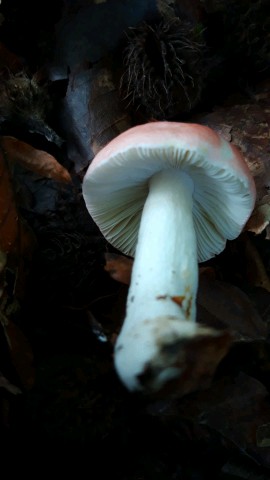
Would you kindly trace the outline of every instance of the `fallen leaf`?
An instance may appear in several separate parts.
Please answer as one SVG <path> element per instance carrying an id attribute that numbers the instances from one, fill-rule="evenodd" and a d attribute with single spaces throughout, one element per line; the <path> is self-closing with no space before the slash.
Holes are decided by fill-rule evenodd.
<path id="1" fill-rule="evenodd" d="M 0 246 L 1 250 L 4 254 L 8 252 L 13 249 L 18 235 L 18 216 L 14 198 L 10 175 L 5 162 L 2 155 L 0 155 L 0 223 Z"/>
<path id="2" fill-rule="evenodd" d="M 207 125 L 215 130 L 228 141 L 239 147 L 243 154 L 246 162 L 251 172 L 254 176 L 259 186 L 258 199 L 265 195 L 267 191 L 264 187 L 264 184 L 269 182 L 269 176 L 268 157 L 267 153 L 269 149 L 269 124 L 270 120 L 268 111 L 264 107 L 257 104 L 247 103 L 248 104 L 235 105 L 228 107 L 224 107 L 218 108 L 211 113 L 198 118 L 202 124 Z"/>
<path id="3" fill-rule="evenodd" d="M 26 168 L 36 173 L 41 176 L 53 179 L 60 182 L 71 182 L 71 178 L 69 172 L 50 154 L 44 151 L 36 149 L 30 145 L 15 138 L 10 136 L 2 136 L 0 139 L 0 144 L 6 158 L 10 161 L 17 162 Z"/>
<path id="4" fill-rule="evenodd" d="M 201 272 L 199 279 L 198 297 L 197 295 L 198 310 L 197 312 L 198 322 L 220 329 L 228 328 L 233 334 L 236 341 L 249 341 L 267 338 L 267 325 L 261 318 L 248 296 L 239 288 L 229 283 L 217 279 Z"/>
<path id="5" fill-rule="evenodd" d="M 2 154 L 0 152 L 0 249 L 3 254 L 12 254 L 16 255 L 23 252 L 21 251 L 31 242 L 30 237 L 32 238 L 30 233 L 24 222 L 20 218 L 18 214 L 12 185 L 12 179 L 7 164 L 4 159 Z"/>
<path id="6" fill-rule="evenodd" d="M 249 221 L 247 222 L 246 229 L 260 234 L 269 224 L 269 199 L 268 190 L 270 186 L 270 166 L 269 162 L 270 146 L 270 80 L 258 86 L 252 97 L 246 98 L 246 103 L 216 108 L 213 112 L 205 115 L 196 115 L 192 120 L 210 127 L 216 131 L 224 138 L 238 147 L 242 153 L 250 171 L 254 177 L 257 193 L 256 205 Z"/>
<path id="7" fill-rule="evenodd" d="M 58 112 L 59 120 L 63 134 L 66 140 L 66 145 L 67 157 L 74 165 L 75 172 L 79 173 L 87 167 L 94 156 L 90 145 L 90 132 L 91 126 L 90 122 L 89 101 L 92 75 L 90 66 L 84 62 L 72 70 L 66 79 L 67 85 L 66 93 L 61 103 L 61 107 Z"/>
<path id="8" fill-rule="evenodd" d="M 5 253 L 1 251 L 0 252 L 0 275 L 1 273 L 4 269 L 6 265 L 7 259 L 7 257 Z"/>
<path id="9" fill-rule="evenodd" d="M 1 152 L 0 153 L 0 239 L 1 265 L 0 288 L 1 296 L 11 297 L 11 303 L 14 299 L 19 300 L 23 298 L 26 285 L 26 279 L 29 272 L 33 252 L 36 245 L 36 240 L 32 231 L 18 213 L 13 189 L 12 180 L 8 166 Z M 9 272 L 8 281 L 6 278 L 7 267 Z"/>
<path id="10" fill-rule="evenodd" d="M 225 439 L 229 442 L 243 454 L 252 458 L 258 463 L 268 468 L 270 467 L 270 449 L 262 446 L 262 441 L 266 442 L 265 434 L 268 435 L 266 426 L 270 421 L 270 416 L 269 393 L 262 383 L 247 374 L 241 372 L 232 378 L 226 377 L 221 379 L 212 384 L 211 388 L 204 392 L 199 392 L 192 397 L 182 399 L 179 405 L 179 413 L 190 418 L 192 422 L 196 422 L 219 433 Z"/>
<path id="11" fill-rule="evenodd" d="M 124 284 L 129 285 L 130 283 L 131 274 L 133 263 L 133 259 L 129 258 L 122 255 L 111 253 L 105 253 L 106 264 L 104 268 L 110 275 L 113 279 Z"/>
<path id="12" fill-rule="evenodd" d="M 111 21 L 111 2 L 107 1 L 89 2 L 83 0 L 74 2 L 64 2 L 63 13 L 55 28 L 54 58 L 51 67 L 50 79 L 53 81 L 60 78 L 68 80 L 67 91 L 58 111 L 61 127 L 67 140 L 67 151 L 68 157 L 74 164 L 76 172 L 80 172 L 87 167 L 93 158 L 90 141 L 96 151 L 101 146 L 100 140 L 104 142 L 107 128 L 106 121 L 112 128 L 111 139 L 118 128 L 124 130 L 127 113 L 121 110 L 119 92 L 119 82 L 117 78 L 122 65 L 122 57 L 119 53 L 119 46 L 125 38 L 125 33 L 129 28 L 134 27 L 151 15 L 155 16 L 158 12 L 156 1 L 150 0 L 137 0 L 135 9 L 132 1 L 120 0 L 114 0 L 114 22 Z M 101 81 L 105 81 L 107 76 L 111 85 L 103 83 L 104 91 L 101 95 Z M 113 64 L 106 65 L 107 58 L 113 55 Z M 99 134 L 103 132 L 103 139 L 100 138 Z M 104 68 L 100 67 L 99 62 L 103 64 Z"/>
<path id="13" fill-rule="evenodd" d="M 245 237 L 245 253 L 246 265 L 247 277 L 250 285 L 263 288 L 269 292 L 270 292 L 270 280 L 265 267 L 257 249 L 249 237 Z"/>
<path id="14" fill-rule="evenodd" d="M 270 240 L 270 231 L 269 227 L 270 219 L 270 195 L 265 195 L 262 199 L 257 205 L 254 210 L 246 225 L 247 230 L 256 234 L 256 235 L 261 234 L 266 229 L 266 238 Z"/>
<path id="15" fill-rule="evenodd" d="M 96 155 L 100 149 L 121 133 L 132 126 L 131 120 L 120 101 L 119 100 L 118 86 L 115 82 L 110 68 L 97 65 L 91 69 L 92 78 L 89 105 L 91 128 L 91 146 L 94 154 Z"/>

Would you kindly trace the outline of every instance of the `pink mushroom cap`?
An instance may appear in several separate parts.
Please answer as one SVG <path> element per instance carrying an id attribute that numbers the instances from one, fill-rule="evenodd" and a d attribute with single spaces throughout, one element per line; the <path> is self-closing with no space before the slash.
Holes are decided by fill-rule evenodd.
<path id="1" fill-rule="evenodd" d="M 254 180 L 239 149 L 208 127 L 198 124 L 162 121 L 135 126 L 116 137 L 99 152 L 90 165 L 84 177 L 82 189 L 86 207 L 106 239 L 123 253 L 134 256 L 141 215 L 145 200 L 148 194 L 148 184 L 151 177 L 164 169 L 180 169 L 191 177 L 194 184 L 193 201 L 193 220 L 197 238 L 198 262 L 206 261 L 225 249 L 226 241 L 234 239 L 240 234 L 253 210 L 256 198 L 256 190 Z"/>

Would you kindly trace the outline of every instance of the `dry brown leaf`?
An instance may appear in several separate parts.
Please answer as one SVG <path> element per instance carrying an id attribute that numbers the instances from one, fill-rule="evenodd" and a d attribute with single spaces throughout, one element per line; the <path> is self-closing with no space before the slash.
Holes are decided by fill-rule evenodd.
<path id="1" fill-rule="evenodd" d="M 122 255 L 111 253 L 105 253 L 106 264 L 104 268 L 110 275 L 113 279 L 124 284 L 129 285 L 130 283 L 131 274 L 133 262 L 133 260 Z"/>
<path id="2" fill-rule="evenodd" d="M 0 139 L 0 143 L 5 156 L 10 161 L 17 162 L 26 168 L 44 177 L 53 179 L 57 181 L 66 183 L 71 182 L 71 178 L 69 172 L 50 154 L 44 151 L 36 149 L 30 145 L 15 138 L 10 136 L 2 136 Z"/>
<path id="3" fill-rule="evenodd" d="M 11 254 L 20 256 L 25 251 L 33 246 L 33 236 L 25 224 L 20 218 L 17 211 L 12 185 L 12 181 L 8 167 L 2 154 L 0 152 L 0 250 L 5 254 Z"/>
<path id="4" fill-rule="evenodd" d="M 9 171 L 2 155 L 0 155 L 0 249 L 4 254 L 12 252 L 17 249 L 17 243 L 19 228 L 19 220 L 14 197 L 10 175 Z"/>
<path id="5" fill-rule="evenodd" d="M 91 145 L 94 155 L 111 140 L 131 126 L 131 121 L 127 112 L 123 109 L 119 100 L 119 94 L 113 78 L 112 74 L 108 68 L 103 68 L 98 65 L 92 69 L 92 80 L 89 104 L 89 109 L 91 116 Z"/>
<path id="6" fill-rule="evenodd" d="M 249 458 L 253 458 L 258 464 L 270 467 L 270 448 L 261 448 L 269 443 L 269 427 L 270 417 L 269 394 L 265 386 L 256 379 L 244 373 L 240 372 L 234 379 L 222 378 L 214 383 L 207 391 L 198 393 L 194 397 L 184 398 L 179 405 L 178 413 L 186 418 L 189 417 L 191 422 L 198 422 L 209 430 L 217 432 L 232 445 Z"/>
<path id="7" fill-rule="evenodd" d="M 6 292 L 7 288 L 17 300 L 23 298 L 29 266 L 31 261 L 33 251 L 36 245 L 36 241 L 33 233 L 27 225 L 18 214 L 12 186 L 12 179 L 6 161 L 0 151 L 0 250 L 1 254 L 0 261 L 1 265 L 0 284 L 0 299 L 11 296 Z M 13 284 L 6 285 L 6 271 L 7 267 L 11 273 L 12 271 Z"/>
<path id="8" fill-rule="evenodd" d="M 0 250 L 0 274 L 2 273 L 6 265 L 7 261 L 7 257 L 5 253 Z"/>
<path id="9" fill-rule="evenodd" d="M 254 286 L 263 288 L 269 292 L 270 292 L 270 280 L 262 260 L 257 249 L 250 239 L 247 236 L 245 239 L 245 252 L 246 262 L 247 276 L 250 284 Z"/>
<path id="10" fill-rule="evenodd" d="M 2 155 L 0 157 L 0 248 L 4 253 L 8 253 L 13 247 L 17 237 L 18 227 L 18 216 L 16 207 L 14 199 L 10 176 Z"/>
<path id="11" fill-rule="evenodd" d="M 270 164 L 269 160 L 270 152 L 270 80 L 260 85 L 252 98 L 248 98 L 246 104 L 232 105 L 218 108 L 211 113 L 206 115 L 198 115 L 192 120 L 210 127 L 215 130 L 228 141 L 239 147 L 251 172 L 254 177 L 257 191 L 257 198 L 254 211 L 249 221 L 246 226 L 246 229 L 255 233 L 260 233 L 268 226 L 270 218 L 270 204 L 268 192 L 270 185 Z"/>
<path id="12" fill-rule="evenodd" d="M 32 233 L 21 219 L 17 211 L 10 173 L 6 162 L 1 152 L 0 153 L 0 259 L 0 301 L 0 321 L 3 326 L 10 349 L 12 360 L 24 386 L 28 388 L 32 385 L 34 377 L 32 363 L 33 359 L 31 349 L 23 333 L 9 319 L 11 313 L 18 307 L 17 302 L 23 295 L 25 287 L 25 279 L 29 268 L 25 266 L 29 263 L 35 243 L 34 237 Z M 7 280 L 6 274 L 7 268 L 13 273 L 12 278 L 15 278 L 12 282 Z"/>
<path id="13" fill-rule="evenodd" d="M 256 234 L 256 235 L 262 233 L 266 229 L 266 238 L 270 240 L 270 229 L 269 225 L 270 221 L 270 195 L 265 195 L 257 205 L 248 221 L 246 226 L 247 230 L 252 232 Z"/>
<path id="14" fill-rule="evenodd" d="M 261 318 L 248 297 L 241 289 L 229 283 L 214 278 L 212 274 L 208 275 L 206 271 L 202 270 L 199 279 L 199 286 L 197 299 L 198 307 L 197 319 L 199 323 L 203 323 L 210 327 L 220 329 L 229 329 L 234 335 L 235 341 L 250 341 L 266 339 L 267 335 L 267 328 L 266 324 Z"/>

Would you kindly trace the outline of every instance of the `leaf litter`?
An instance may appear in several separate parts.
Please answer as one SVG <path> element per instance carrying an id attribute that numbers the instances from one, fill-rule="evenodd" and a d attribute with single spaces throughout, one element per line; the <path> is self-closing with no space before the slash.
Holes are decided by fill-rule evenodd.
<path id="1" fill-rule="evenodd" d="M 45 444 L 50 453 L 59 445 L 70 447 L 85 460 L 91 451 L 91 469 L 105 475 L 113 473 L 120 479 L 205 479 L 212 475 L 223 480 L 247 478 L 258 480 L 269 475 L 270 376 L 269 249 L 269 115 L 270 93 L 268 79 L 243 96 L 232 96 L 224 105 L 210 106 L 209 113 L 192 111 L 188 120 L 207 124 L 241 149 L 257 185 L 257 203 L 243 236 L 228 245 L 224 253 L 201 267 L 197 306 L 199 322 L 231 331 L 235 340 L 208 388 L 178 399 L 162 398 L 142 398 L 128 394 L 116 377 L 113 366 L 113 345 L 124 317 L 125 304 L 132 267 L 132 259 L 122 256 L 107 243 L 86 211 L 82 200 L 80 188 L 85 169 L 96 151 L 112 136 L 132 124 L 143 120 L 137 112 L 127 112 L 117 100 L 120 63 L 113 63 L 114 49 L 127 25 L 139 22 L 147 13 L 159 10 L 169 15 L 179 2 L 171 2 L 165 9 L 164 2 L 140 2 L 135 15 L 130 1 L 116 0 L 115 10 L 125 12 L 118 26 L 106 24 L 106 41 L 102 43 L 103 31 L 97 39 L 91 36 L 86 56 L 82 30 L 93 21 L 86 13 L 99 11 L 102 20 L 105 10 L 110 12 L 109 2 L 62 2 L 51 22 L 49 29 L 57 25 L 49 67 L 44 58 L 33 67 L 31 53 L 15 43 L 6 32 L 0 51 L 0 81 L 3 87 L 7 80 L 7 69 L 18 78 L 28 69 L 29 78 L 39 82 L 44 65 L 47 72 L 46 86 L 39 84 L 50 100 L 50 109 L 39 118 L 19 116 L 13 108 L 0 119 L 1 166 L 0 179 L 0 310 L 1 314 L 0 417 L 7 449 L 15 445 L 19 451 L 38 450 Z M 20 22 L 20 29 L 29 22 L 27 5 L 24 14 L 18 1 L 13 11 L 14 20 L 5 5 L 3 26 Z M 34 30 L 40 49 L 47 36 Z M 48 8 L 41 4 L 38 20 L 44 26 L 41 16 Z M 24 446 L 23 437 L 27 429 L 29 446 Z M 86 17 L 81 31 L 79 18 Z M 70 51 L 75 37 L 77 50 Z M 108 112 L 102 118 L 108 97 Z M 77 28 L 67 29 L 68 21 Z M 194 11 L 201 6 L 194 0 Z M 110 27 L 115 40 L 111 44 Z M 100 130 L 96 120 L 102 120 Z M 24 399 L 15 402 L 13 397 Z"/>

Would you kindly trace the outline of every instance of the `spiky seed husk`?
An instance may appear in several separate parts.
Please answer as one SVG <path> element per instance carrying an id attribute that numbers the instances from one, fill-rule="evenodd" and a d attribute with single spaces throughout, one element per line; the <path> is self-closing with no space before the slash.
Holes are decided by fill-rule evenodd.
<path id="1" fill-rule="evenodd" d="M 152 25 L 144 23 L 135 28 L 131 28 L 127 34 L 127 45 L 124 51 L 124 56 L 123 60 L 124 72 L 121 79 L 121 93 L 127 104 L 141 110 L 149 118 L 165 119 L 181 113 L 190 111 L 199 101 L 203 85 L 204 72 L 203 63 L 205 44 L 203 37 L 203 30 L 200 26 L 196 26 L 185 20 L 174 17 L 173 19 L 163 20 L 156 24 Z"/>

